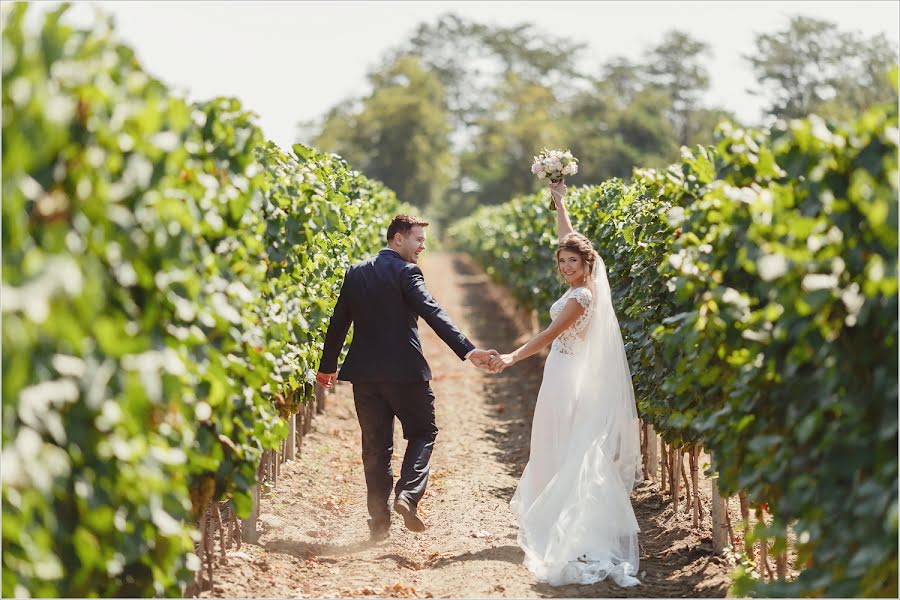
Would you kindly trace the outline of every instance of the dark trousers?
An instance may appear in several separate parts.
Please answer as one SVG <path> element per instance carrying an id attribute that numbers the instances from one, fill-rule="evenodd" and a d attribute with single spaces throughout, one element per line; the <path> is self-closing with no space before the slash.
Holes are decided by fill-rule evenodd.
<path id="1" fill-rule="evenodd" d="M 417 505 L 425 492 L 430 470 L 429 464 L 435 439 L 438 432 L 435 421 L 434 396 L 428 381 L 412 383 L 353 383 L 354 401 L 362 435 L 362 456 L 367 489 L 367 505 L 372 524 L 380 525 L 390 523 L 390 494 L 392 485 L 397 496 L 402 493 L 411 504 Z M 400 420 L 404 438 L 408 441 L 399 478 L 394 487 L 391 460 L 393 449 L 394 416 Z"/>

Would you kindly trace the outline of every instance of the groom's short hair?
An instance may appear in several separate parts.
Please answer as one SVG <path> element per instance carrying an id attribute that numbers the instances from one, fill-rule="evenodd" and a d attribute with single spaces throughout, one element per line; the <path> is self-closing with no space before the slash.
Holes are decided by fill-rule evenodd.
<path id="1" fill-rule="evenodd" d="M 394 217 L 387 230 L 387 234 L 386 238 L 388 242 L 392 241 L 395 235 L 399 233 L 406 236 L 413 227 L 418 226 L 427 227 L 430 223 L 414 216 L 401 214 Z"/>

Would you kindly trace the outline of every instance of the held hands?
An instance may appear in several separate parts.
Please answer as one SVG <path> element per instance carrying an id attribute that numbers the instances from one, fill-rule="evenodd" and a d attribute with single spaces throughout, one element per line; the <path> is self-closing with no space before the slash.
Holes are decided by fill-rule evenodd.
<path id="1" fill-rule="evenodd" d="M 516 362 L 513 354 L 504 354 L 496 356 L 491 359 L 489 369 L 491 373 L 499 373 Z"/>
<path id="2" fill-rule="evenodd" d="M 467 359 L 480 369 L 487 371 L 493 374 L 499 373 L 516 362 L 514 354 L 506 354 L 502 355 L 494 349 L 489 350 L 474 350 Z"/>
<path id="3" fill-rule="evenodd" d="M 499 352 L 495 350 L 482 350 L 476 349 L 469 355 L 468 360 L 479 369 L 490 370 L 490 363 L 492 358 L 499 356 Z"/>
<path id="4" fill-rule="evenodd" d="M 499 372 L 493 370 L 491 366 L 494 360 L 499 360 L 500 355 L 498 351 L 494 350 L 482 350 L 476 349 L 469 355 L 468 359 L 472 364 L 478 368 L 494 373 Z M 316 375 L 316 382 L 324 388 L 329 389 L 333 386 L 337 379 L 337 373 L 326 373 L 318 372 Z"/>

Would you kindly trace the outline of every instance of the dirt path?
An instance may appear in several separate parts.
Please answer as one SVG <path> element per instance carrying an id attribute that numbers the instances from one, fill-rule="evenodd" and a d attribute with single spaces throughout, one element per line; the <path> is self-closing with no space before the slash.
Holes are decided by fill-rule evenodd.
<path id="1" fill-rule="evenodd" d="M 673 518 L 670 504 L 663 501 L 655 484 L 637 488 L 632 501 L 642 530 L 641 586 L 624 590 L 608 583 L 557 588 L 537 583 L 522 564 L 523 554 L 516 543 L 516 522 L 507 505 L 527 459 L 531 416 L 540 381 L 543 358 L 536 356 L 499 375 L 484 374 L 458 359 L 425 324 L 420 325 L 424 349 L 435 376 L 432 384 L 436 397 L 438 433 L 428 491 L 420 506 L 429 530 L 414 535 L 403 528 L 401 519 L 395 518 L 389 540 L 372 546 L 367 540 L 365 493 L 359 445 L 359 428 L 353 407 L 351 386 L 342 383 L 328 398 L 328 409 L 314 421 L 314 432 L 305 438 L 300 458 L 285 465 L 277 487 L 262 498 L 259 545 L 246 544 L 217 567 L 215 587 L 202 595 L 212 597 L 579 597 L 723 597 L 728 589 L 728 566 L 712 551 L 708 531 L 692 532 L 687 514 Z M 509 351 L 528 336 L 507 298 L 464 256 L 432 253 L 423 257 L 422 265 L 428 287 L 458 325 L 480 347 Z M 396 474 L 405 446 L 397 424 L 394 467 Z"/>

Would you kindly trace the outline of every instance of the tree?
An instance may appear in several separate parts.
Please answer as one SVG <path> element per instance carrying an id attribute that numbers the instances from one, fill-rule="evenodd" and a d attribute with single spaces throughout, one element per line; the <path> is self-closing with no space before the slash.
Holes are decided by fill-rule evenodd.
<path id="1" fill-rule="evenodd" d="M 446 91 L 445 107 L 450 116 L 452 146 L 458 159 L 452 183 L 439 207 L 429 215 L 440 224 L 468 212 L 480 203 L 505 201 L 515 194 L 531 191 L 533 178 L 526 170 L 534 152 L 543 145 L 562 144 L 559 95 L 573 94 L 573 82 L 586 80 L 575 66 L 579 54 L 587 45 L 544 33 L 532 25 L 496 26 L 469 21 L 453 14 L 445 14 L 434 23 L 422 23 L 409 40 L 387 54 L 387 63 L 406 56 L 415 56 L 423 67 L 440 79 Z"/>
<path id="2" fill-rule="evenodd" d="M 671 99 L 671 122 L 677 132 L 679 145 L 689 144 L 690 133 L 693 128 L 691 118 L 694 108 L 699 105 L 702 93 L 709 88 L 709 75 L 707 70 L 700 62 L 702 57 L 710 53 L 709 45 L 693 38 L 689 34 L 676 30 L 671 30 L 665 34 L 662 43 L 646 52 L 646 68 L 652 82 L 661 90 L 667 92 Z"/>
<path id="3" fill-rule="evenodd" d="M 320 123 L 311 122 L 301 124 L 301 142 L 309 143 L 324 151 L 337 153 L 344 157 L 351 165 L 362 165 L 366 160 L 368 153 L 367 149 L 361 145 L 365 136 L 359 130 L 359 122 L 363 107 L 361 99 L 347 99 L 329 109 Z"/>
<path id="4" fill-rule="evenodd" d="M 468 185 L 475 204 L 494 204 L 506 201 L 514 196 L 532 192 L 535 177 L 528 171 L 534 155 L 542 146 L 556 147 L 564 143 L 562 108 L 553 91 L 546 86 L 523 79 L 514 74 L 509 74 L 497 91 L 497 97 L 477 124 L 479 131 L 472 143 L 471 150 L 462 153 L 460 162 L 462 174 L 469 179 Z"/>
<path id="5" fill-rule="evenodd" d="M 547 34 L 528 24 L 509 26 L 495 26 L 469 21 L 453 14 L 443 14 L 434 24 L 422 23 L 408 42 L 402 44 L 388 54 L 387 61 L 392 62 L 405 55 L 418 57 L 424 67 L 439 77 L 447 92 L 447 108 L 453 116 L 453 127 L 460 146 L 466 144 L 475 133 L 487 109 L 499 100 L 498 91 L 507 76 L 514 76 L 519 80 L 542 84 L 555 89 L 570 89 L 572 81 L 584 79 L 576 67 L 576 60 L 587 44 Z"/>
<path id="6" fill-rule="evenodd" d="M 635 67 L 632 76 L 597 81 L 594 91 L 581 93 L 570 104 L 567 111 L 566 130 L 574 154 L 579 157 L 580 166 L 577 185 L 594 185 L 613 177 L 629 179 L 634 166 L 659 167 L 676 159 L 678 146 L 674 130 L 668 119 L 671 100 L 667 94 L 654 89 L 636 76 L 641 68 Z M 621 63 L 617 63 L 617 73 L 625 76 Z M 631 91 L 631 95 L 623 95 L 623 84 Z"/>
<path id="7" fill-rule="evenodd" d="M 645 65 L 634 62 L 623 56 L 614 56 L 602 65 L 600 80 L 603 86 L 613 95 L 621 107 L 630 103 L 648 84 L 648 71 Z"/>
<path id="8" fill-rule="evenodd" d="M 867 38 L 857 33 L 839 32 L 836 24 L 823 20 L 795 15 L 790 20 L 786 29 L 769 34 L 760 34 L 755 37 L 756 54 L 743 56 L 751 64 L 761 88 L 749 92 L 773 98 L 766 111 L 770 115 L 781 118 L 801 118 L 815 111 L 829 117 L 842 118 L 856 114 L 875 103 L 896 100 L 897 96 L 886 75 L 891 67 L 897 64 L 896 47 L 883 35 Z"/>
<path id="9" fill-rule="evenodd" d="M 684 145 L 690 146 L 701 145 L 708 145 L 713 143 L 716 127 L 723 121 L 728 121 L 738 126 L 742 126 L 735 115 L 730 111 L 717 108 L 695 108 L 690 112 L 689 125 L 686 135 L 686 141 Z"/>
<path id="10" fill-rule="evenodd" d="M 318 148 L 342 155 L 372 178 L 380 180 L 397 193 L 401 200 L 425 207 L 442 198 L 453 176 L 453 157 L 450 151 L 450 130 L 443 86 L 436 76 L 424 69 L 416 57 L 404 56 L 382 70 L 371 72 L 369 78 L 374 91 L 362 100 L 345 101 L 327 113 L 312 143 Z"/>
<path id="11" fill-rule="evenodd" d="M 844 120 L 857 116 L 875 104 L 886 102 L 897 102 L 897 93 L 888 75 L 892 67 L 897 65 L 897 47 L 883 34 L 866 39 L 857 33 L 841 33 L 840 38 L 840 55 L 844 66 L 838 70 L 839 76 L 833 81 L 834 97 L 826 101 L 816 109 L 823 117 Z"/>
<path id="12" fill-rule="evenodd" d="M 610 177 L 630 178 L 634 166 L 660 167 L 677 159 L 680 144 L 711 144 L 715 126 L 727 112 L 701 105 L 702 94 L 710 80 L 700 60 L 709 51 L 706 45 L 679 31 L 669 31 L 658 46 L 649 49 L 640 63 L 616 56 L 601 66 L 599 78 L 575 68 L 584 44 L 544 33 L 531 25 L 504 26 L 484 25 L 448 13 L 433 23 L 422 23 L 411 38 L 387 53 L 382 65 L 369 76 L 374 90 L 369 96 L 342 102 L 329 111 L 320 127 L 306 127 L 315 133 L 313 145 L 343 154 L 367 173 L 394 188 L 402 198 L 420 204 L 440 227 L 484 203 L 498 203 L 543 186 L 527 170 L 532 157 L 542 147 L 569 147 L 582 161 L 576 184 L 598 183 Z"/>

